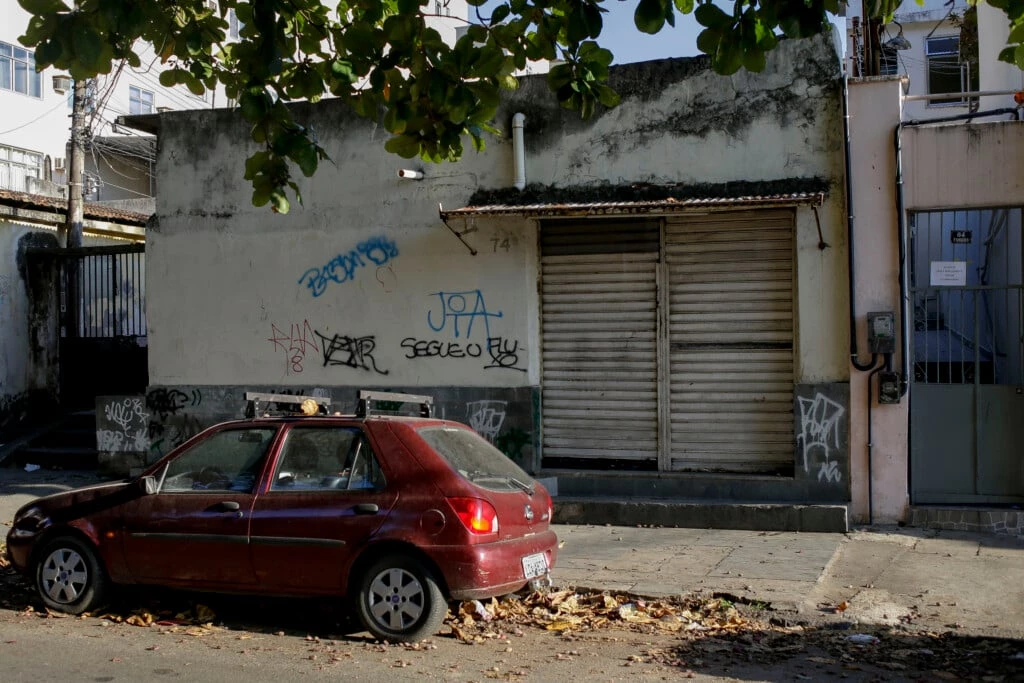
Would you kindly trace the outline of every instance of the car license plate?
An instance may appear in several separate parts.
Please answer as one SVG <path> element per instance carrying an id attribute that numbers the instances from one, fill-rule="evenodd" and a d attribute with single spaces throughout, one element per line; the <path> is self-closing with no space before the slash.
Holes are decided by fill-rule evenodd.
<path id="1" fill-rule="evenodd" d="M 546 557 L 544 553 L 538 553 L 521 558 L 525 578 L 530 579 L 547 574 L 548 568 Z"/>

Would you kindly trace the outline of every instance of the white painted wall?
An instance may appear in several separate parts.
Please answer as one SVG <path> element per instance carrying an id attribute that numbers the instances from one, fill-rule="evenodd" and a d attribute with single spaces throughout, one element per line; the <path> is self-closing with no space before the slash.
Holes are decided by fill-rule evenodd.
<path id="1" fill-rule="evenodd" d="M 861 362 L 867 362 L 870 356 L 867 352 L 866 313 L 891 310 L 899 320 L 899 264 L 898 233 L 895 206 L 895 163 L 893 131 L 901 116 L 900 80 L 895 78 L 851 81 L 849 102 L 852 146 L 852 212 L 855 218 L 854 234 L 856 323 Z M 908 441 L 909 407 L 908 397 L 894 405 L 878 405 L 876 383 L 871 387 L 869 400 L 868 373 L 851 370 L 850 398 L 851 518 L 858 523 L 867 522 L 871 513 L 874 523 L 896 523 L 905 519 L 909 503 L 908 475 L 909 461 Z M 870 399 L 872 406 L 871 473 L 869 478 L 867 404 Z M 869 480 L 871 484 L 871 501 L 869 506 Z"/>
<path id="2" fill-rule="evenodd" d="M 326 101 L 299 113 L 299 119 L 314 124 L 335 164 L 324 164 L 314 178 L 300 182 L 306 205 L 283 217 L 250 205 L 250 188 L 242 177 L 242 161 L 249 152 L 244 128 L 226 114 L 173 113 L 163 117 L 157 213 L 159 226 L 147 235 L 150 384 L 177 384 L 524 386 L 539 383 L 536 227 L 522 219 L 452 221 L 478 253 L 473 257 L 437 217 L 438 202 L 449 208 L 462 206 L 475 188 L 510 187 L 513 173 L 510 143 L 494 140 L 483 155 L 471 152 L 458 164 L 428 166 L 384 153 L 385 132 Z M 846 280 L 842 191 L 842 143 L 838 91 L 809 85 L 799 71 L 817 58 L 834 79 L 839 59 L 823 57 L 829 38 L 816 41 L 784 41 L 764 75 L 723 77 L 707 74 L 641 87 L 615 110 L 584 123 L 558 108 L 540 81 L 514 95 L 497 122 L 507 128 L 513 111 L 527 107 L 527 177 L 530 182 L 571 185 L 646 181 L 696 183 L 820 176 L 834 180 L 834 193 L 819 211 L 827 250 L 819 250 L 816 222 L 810 208 L 798 210 L 800 381 L 846 380 L 845 292 L 825 283 Z M 451 344 L 485 344 L 484 317 L 466 318 L 442 318 L 438 292 L 478 292 L 485 303 L 491 335 L 514 347 L 518 370 L 484 368 L 491 361 L 485 347 L 480 358 L 408 358 L 407 338 Z M 309 269 L 322 268 L 374 237 L 394 246 L 328 285 L 318 297 L 307 287 Z M 363 357 L 363 368 L 324 364 L 318 331 L 327 336 L 373 337 L 372 364 Z M 398 179 L 398 168 L 422 169 L 427 177 L 419 182 Z M 781 100 L 790 108 L 783 116 L 775 107 Z"/>
<path id="3" fill-rule="evenodd" d="M 1024 195 L 1024 158 L 1019 150 L 1024 149 L 1024 124 L 1018 121 L 998 121 L 988 120 L 980 123 L 954 126 L 934 126 L 906 129 L 904 133 L 904 163 L 907 209 L 968 208 L 982 208 L 1012 205 L 1019 206 Z"/>
<path id="4" fill-rule="evenodd" d="M 979 40 L 980 89 L 984 91 L 1024 90 L 1024 72 L 1014 64 L 999 61 L 997 57 L 1005 46 L 1009 33 L 1009 26 L 1006 14 L 1001 10 L 992 7 L 987 3 L 978 3 Z M 979 108 L 985 110 L 1010 106 L 1014 106 L 1012 96 L 981 97 Z"/>

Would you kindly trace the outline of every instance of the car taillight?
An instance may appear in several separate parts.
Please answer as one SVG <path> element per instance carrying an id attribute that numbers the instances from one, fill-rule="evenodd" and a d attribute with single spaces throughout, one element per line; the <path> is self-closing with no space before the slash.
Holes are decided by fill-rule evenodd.
<path id="1" fill-rule="evenodd" d="M 497 513 L 494 507 L 487 501 L 475 498 L 451 497 L 448 501 L 465 527 L 473 534 L 482 534 L 497 533 L 499 527 Z"/>

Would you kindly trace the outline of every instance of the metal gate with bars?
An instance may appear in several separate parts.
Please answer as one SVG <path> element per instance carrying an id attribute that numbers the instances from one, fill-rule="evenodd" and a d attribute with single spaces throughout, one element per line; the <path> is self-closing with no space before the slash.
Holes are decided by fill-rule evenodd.
<path id="1" fill-rule="evenodd" d="M 917 212 L 911 215 L 910 299 L 914 313 L 910 433 L 912 502 L 920 504 L 1018 503 L 1024 501 L 1024 459 L 1019 446 L 1024 440 L 1024 288 L 1020 207 L 983 210 Z"/>
<path id="2" fill-rule="evenodd" d="M 91 409 L 97 395 L 135 394 L 144 393 L 148 382 L 147 333 L 145 307 L 145 262 L 144 245 L 90 247 L 57 251 L 60 312 L 60 346 L 59 351 L 61 399 L 66 409 Z"/>
<path id="3" fill-rule="evenodd" d="M 650 220 L 618 221 L 546 221 L 541 226 L 542 334 L 542 455 L 544 467 L 680 471 L 791 472 L 793 467 L 793 314 L 794 210 L 733 211 Z"/>

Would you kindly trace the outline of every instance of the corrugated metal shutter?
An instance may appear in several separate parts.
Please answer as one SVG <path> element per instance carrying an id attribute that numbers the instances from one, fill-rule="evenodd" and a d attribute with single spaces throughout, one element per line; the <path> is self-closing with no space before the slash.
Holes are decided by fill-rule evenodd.
<path id="1" fill-rule="evenodd" d="M 541 229 L 542 281 L 542 455 L 546 466 L 567 466 L 576 461 L 631 461 L 637 466 L 647 463 L 652 470 L 658 458 L 658 405 L 656 272 L 661 228 L 657 222 L 590 221 L 585 223 L 544 223 Z"/>
<path id="2" fill-rule="evenodd" d="M 705 216 L 672 218 L 666 223 L 665 252 L 669 280 L 670 468 L 676 470 L 767 472 L 793 467 L 793 291 L 794 213 L 790 210 L 717 213 Z"/>

